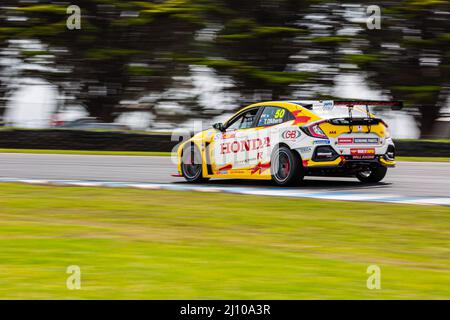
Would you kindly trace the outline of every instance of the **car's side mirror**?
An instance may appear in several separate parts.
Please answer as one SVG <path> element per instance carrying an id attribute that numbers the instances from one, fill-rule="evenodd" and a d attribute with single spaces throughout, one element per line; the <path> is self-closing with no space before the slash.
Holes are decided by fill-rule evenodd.
<path id="1" fill-rule="evenodd" d="M 223 123 L 217 123 L 213 125 L 213 128 L 219 131 L 224 132 L 226 129 Z"/>

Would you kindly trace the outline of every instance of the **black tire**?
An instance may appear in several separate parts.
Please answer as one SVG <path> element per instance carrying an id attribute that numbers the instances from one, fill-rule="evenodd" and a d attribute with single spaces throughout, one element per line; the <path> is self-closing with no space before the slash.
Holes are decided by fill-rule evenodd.
<path id="1" fill-rule="evenodd" d="M 370 168 L 369 170 L 365 170 L 357 173 L 356 176 L 358 180 L 364 183 L 376 183 L 382 181 L 385 176 L 387 172 L 387 167 L 381 166 L 374 168 Z"/>
<path id="2" fill-rule="evenodd" d="M 276 185 L 281 186 L 290 186 L 298 184 L 301 182 L 304 176 L 302 164 L 300 155 L 296 152 L 291 150 L 287 147 L 281 146 L 275 149 L 272 155 L 271 160 L 271 170 L 272 180 Z"/>
<path id="3" fill-rule="evenodd" d="M 208 181 L 209 179 L 203 177 L 202 164 L 202 158 L 200 152 L 197 147 L 193 144 L 188 144 L 183 150 L 181 162 L 181 168 L 182 174 L 186 181 L 190 183 L 203 183 Z"/>

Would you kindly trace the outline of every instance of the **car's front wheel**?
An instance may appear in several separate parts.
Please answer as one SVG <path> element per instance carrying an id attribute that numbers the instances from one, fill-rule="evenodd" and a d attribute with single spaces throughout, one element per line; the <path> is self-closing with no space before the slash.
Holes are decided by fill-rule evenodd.
<path id="1" fill-rule="evenodd" d="M 282 146 L 274 150 L 271 160 L 271 171 L 272 179 L 274 183 L 280 186 L 288 186 L 298 184 L 304 177 L 302 164 L 301 159 L 298 153 L 289 149 L 288 147 Z"/>
<path id="2" fill-rule="evenodd" d="M 376 183 L 382 181 L 385 176 L 387 172 L 387 168 L 383 166 L 379 166 L 379 167 L 367 169 L 361 171 L 356 174 L 357 179 L 362 182 L 365 183 Z"/>
<path id="3" fill-rule="evenodd" d="M 209 179 L 203 177 L 202 168 L 202 158 L 199 150 L 194 144 L 190 144 L 183 149 L 182 159 L 181 164 L 181 168 L 182 174 L 186 181 L 192 183 L 200 183 L 208 181 Z"/>

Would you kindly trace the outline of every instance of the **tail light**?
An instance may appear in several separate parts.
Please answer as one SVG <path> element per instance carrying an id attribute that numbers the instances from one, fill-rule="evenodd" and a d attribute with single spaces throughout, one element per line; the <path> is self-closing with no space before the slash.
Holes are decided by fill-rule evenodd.
<path id="1" fill-rule="evenodd" d="M 326 139 L 328 138 L 319 125 L 322 123 L 326 122 L 326 120 L 322 120 L 322 121 L 311 123 L 313 124 L 306 125 L 300 128 L 306 133 L 306 134 L 312 137 Z"/>

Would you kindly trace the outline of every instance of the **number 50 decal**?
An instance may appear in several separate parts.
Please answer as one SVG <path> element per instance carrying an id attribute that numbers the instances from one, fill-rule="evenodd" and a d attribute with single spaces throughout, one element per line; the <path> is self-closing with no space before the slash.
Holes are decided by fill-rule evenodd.
<path id="1" fill-rule="evenodd" d="M 279 119 L 284 117 L 285 113 L 285 110 L 283 109 L 278 109 L 277 111 L 276 109 L 275 116 L 274 114 L 275 119 Z"/>

